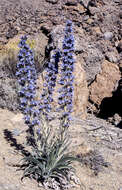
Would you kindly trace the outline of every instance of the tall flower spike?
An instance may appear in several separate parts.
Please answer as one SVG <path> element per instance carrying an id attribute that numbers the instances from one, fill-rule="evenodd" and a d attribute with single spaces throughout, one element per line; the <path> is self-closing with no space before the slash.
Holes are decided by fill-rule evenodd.
<path id="1" fill-rule="evenodd" d="M 52 57 L 51 55 L 50 63 L 49 61 L 46 68 L 46 72 L 45 81 L 43 85 L 43 89 L 41 97 L 40 110 L 49 122 L 50 118 L 51 119 L 50 115 L 51 109 L 51 104 L 53 101 L 53 94 L 54 88 L 56 84 L 56 80 L 57 76 L 56 76 L 58 72 L 58 64 L 60 57 L 60 52 L 55 50 L 53 53 Z"/>
<path id="2" fill-rule="evenodd" d="M 62 62 L 60 76 L 59 85 L 60 83 L 61 87 L 59 90 L 59 95 L 58 99 L 59 109 L 61 112 L 62 113 L 60 118 L 62 127 L 69 127 L 70 122 L 71 118 L 71 114 L 73 106 L 72 104 L 73 92 L 74 91 L 73 84 L 74 78 L 73 74 L 74 68 L 74 62 L 75 62 L 73 57 L 74 47 L 74 39 L 72 27 L 72 21 L 68 20 L 66 23 L 65 33 L 62 50 Z"/>
<path id="3" fill-rule="evenodd" d="M 19 94 L 20 98 L 20 107 L 25 116 L 25 123 L 29 124 L 27 125 L 29 126 L 33 126 L 39 124 L 38 115 L 36 108 L 37 104 L 37 101 L 35 101 L 36 89 L 36 82 L 37 76 L 34 61 L 34 56 L 32 51 L 28 45 L 26 44 L 27 38 L 26 36 L 23 36 L 19 44 L 20 50 L 18 56 L 17 70 L 16 74 L 18 78 L 18 81 L 20 88 Z"/>

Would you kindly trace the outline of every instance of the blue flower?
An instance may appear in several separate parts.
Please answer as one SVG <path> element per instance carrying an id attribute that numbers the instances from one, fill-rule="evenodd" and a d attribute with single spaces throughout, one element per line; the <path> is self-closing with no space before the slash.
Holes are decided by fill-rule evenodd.
<path id="1" fill-rule="evenodd" d="M 52 106 L 51 108 L 51 104 L 53 101 L 53 92 L 56 84 L 56 80 L 58 71 L 58 64 L 60 57 L 60 52 L 56 50 L 57 51 L 53 51 L 53 55 L 52 55 L 50 60 L 47 64 L 46 71 L 45 81 L 43 85 L 43 89 L 40 99 L 41 97 L 40 105 L 40 109 L 41 113 L 45 116 L 47 121 L 51 120 L 51 116 L 48 114 L 51 112 Z"/>
<path id="2" fill-rule="evenodd" d="M 73 86 L 74 77 L 73 75 L 74 67 L 74 63 L 75 61 L 73 57 L 74 49 L 74 39 L 72 25 L 72 21 L 68 20 L 66 24 L 65 33 L 62 48 L 62 62 L 60 74 L 60 79 L 58 83 L 62 86 L 58 91 L 59 93 L 58 102 L 59 106 L 59 110 L 61 110 L 62 114 L 60 120 L 61 118 L 62 127 L 69 127 L 70 122 L 71 118 L 70 114 L 71 114 L 73 106 L 72 104 L 73 94 L 74 89 Z"/>
<path id="3" fill-rule="evenodd" d="M 19 94 L 20 98 L 20 107 L 21 111 L 25 114 L 24 120 L 25 118 L 25 123 L 29 125 L 27 126 L 33 126 L 38 124 L 39 123 L 38 118 L 38 111 L 35 110 L 39 102 L 35 101 L 36 91 L 36 81 L 37 77 L 34 60 L 34 56 L 32 51 L 28 45 L 26 44 L 27 38 L 26 36 L 23 36 L 19 44 L 20 50 L 18 56 L 17 70 L 16 75 L 18 78 L 18 82 L 20 86 Z M 36 120 L 35 118 L 36 116 Z"/>

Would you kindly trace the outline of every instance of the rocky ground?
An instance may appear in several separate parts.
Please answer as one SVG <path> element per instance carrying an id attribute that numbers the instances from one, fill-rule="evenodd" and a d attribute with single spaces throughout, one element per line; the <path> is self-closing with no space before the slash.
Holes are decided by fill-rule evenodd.
<path id="1" fill-rule="evenodd" d="M 39 96 L 42 88 L 45 63 L 48 59 L 53 49 L 62 48 L 63 33 L 66 19 L 73 20 L 75 41 L 75 55 L 76 59 L 75 68 L 75 81 L 74 85 L 75 89 L 74 104 L 74 118 L 71 130 L 74 145 L 78 151 L 76 154 L 82 157 L 83 161 L 83 166 L 76 165 L 77 170 L 82 186 L 77 188 L 89 190 L 122 190 L 122 184 L 121 180 L 122 172 L 122 109 L 121 103 L 122 97 L 122 42 L 121 38 L 122 32 L 121 23 L 122 15 L 120 9 L 122 4 L 120 0 L 43 0 L 1 0 L 0 3 L 0 109 L 0 131 L 1 135 L 0 142 L 0 190 L 24 190 L 39 189 L 35 181 L 28 179 L 21 183 L 20 179 L 23 172 L 15 170 L 18 168 L 12 166 L 22 157 L 15 148 L 14 145 L 17 145 L 15 139 L 24 146 L 25 132 L 21 132 L 26 128 L 23 123 L 21 114 L 18 111 L 17 80 L 15 75 L 16 69 L 18 49 L 18 43 L 22 34 L 27 34 L 29 39 L 28 42 L 34 51 L 36 66 L 38 73 L 38 92 Z M 100 161 L 91 162 L 97 158 L 100 153 L 107 163 L 111 163 L 107 167 L 101 166 Z M 14 133 L 13 139 L 5 138 L 9 131 Z M 90 152 L 91 149 L 99 152 Z M 100 169 L 98 175 L 95 174 Z M 98 163 L 97 167 L 94 163 Z M 11 140 L 15 141 L 12 144 Z M 23 147 L 19 145 L 20 149 Z"/>
<path id="2" fill-rule="evenodd" d="M 121 129 L 118 129 L 101 119 L 97 119 L 93 116 L 90 115 L 87 120 L 83 120 L 76 118 L 74 118 L 70 131 L 71 138 L 72 142 L 72 149 L 75 155 L 82 159 L 82 164 L 75 163 L 76 172 L 81 182 L 81 186 L 78 185 L 72 189 L 77 190 L 121 190 L 122 186 L 121 175 L 122 177 L 122 134 Z M 34 189 L 36 190 L 43 189 L 43 187 L 39 187 L 35 180 L 25 178 L 22 182 L 21 179 L 23 171 L 18 171 L 18 166 L 20 163 L 20 159 L 22 159 L 22 151 L 25 146 L 25 138 L 26 134 L 25 132 L 27 128 L 24 124 L 22 117 L 23 117 L 20 113 L 16 114 L 7 110 L 2 110 L 1 108 L 0 113 L 1 122 L 0 133 L 1 134 L 0 143 L 0 190 L 30 190 Z"/>

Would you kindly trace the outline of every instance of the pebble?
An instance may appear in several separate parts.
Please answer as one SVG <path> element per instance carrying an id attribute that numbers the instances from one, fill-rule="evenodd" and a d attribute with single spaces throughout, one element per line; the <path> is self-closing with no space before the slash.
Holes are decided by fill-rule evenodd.
<path id="1" fill-rule="evenodd" d="M 107 52 L 106 55 L 106 59 L 110 62 L 114 63 L 118 63 L 118 59 L 119 61 L 117 54 L 114 52 Z"/>
<path id="2" fill-rule="evenodd" d="M 104 35 L 104 39 L 107 40 L 112 40 L 113 36 L 113 33 L 111 32 L 105 32 Z"/>
<path id="3" fill-rule="evenodd" d="M 89 19 L 89 15 L 87 15 L 83 17 L 83 21 L 87 21 Z"/>
<path id="4" fill-rule="evenodd" d="M 54 4 L 58 2 L 58 0 L 46 0 L 46 1 Z"/>
<path id="5" fill-rule="evenodd" d="M 67 0 L 66 4 L 69 5 L 77 5 L 77 0 Z"/>

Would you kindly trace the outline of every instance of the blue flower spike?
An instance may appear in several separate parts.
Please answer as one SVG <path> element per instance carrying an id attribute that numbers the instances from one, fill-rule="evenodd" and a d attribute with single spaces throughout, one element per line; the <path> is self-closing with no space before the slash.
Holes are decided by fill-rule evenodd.
<path id="1" fill-rule="evenodd" d="M 35 114 L 35 110 L 39 102 L 35 101 L 36 91 L 36 83 L 37 75 L 34 60 L 34 56 L 32 51 L 27 43 L 27 36 L 23 36 L 19 44 L 20 50 L 18 56 L 17 70 L 16 74 L 20 88 L 19 92 L 20 102 L 20 108 L 22 112 L 25 115 L 24 120 L 25 118 L 25 123 L 29 125 L 27 126 L 33 126 L 39 124 L 38 114 Z"/>
<path id="2" fill-rule="evenodd" d="M 62 62 L 61 66 L 60 79 L 58 83 L 60 84 L 61 88 L 58 90 L 59 94 L 58 100 L 59 108 L 59 109 L 62 113 L 61 119 L 62 127 L 69 127 L 69 126 L 71 119 L 71 114 L 73 107 L 72 101 L 73 97 L 73 90 L 74 92 L 73 84 L 74 78 L 73 74 L 74 68 L 74 63 L 75 61 L 73 56 L 74 50 L 74 39 L 72 25 L 72 21 L 68 20 L 66 23 L 65 32 L 62 49 Z"/>
<path id="3" fill-rule="evenodd" d="M 60 51 L 58 50 L 54 50 L 49 62 L 47 64 L 46 70 L 45 81 L 43 85 L 43 90 L 41 96 L 40 108 L 41 114 L 42 112 L 44 116 L 45 115 L 47 121 L 50 121 L 51 119 L 50 113 L 52 109 L 51 105 L 53 101 L 53 94 L 56 83 L 57 76 L 58 70 L 58 64 L 60 57 Z"/>

